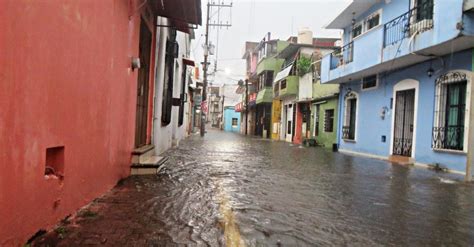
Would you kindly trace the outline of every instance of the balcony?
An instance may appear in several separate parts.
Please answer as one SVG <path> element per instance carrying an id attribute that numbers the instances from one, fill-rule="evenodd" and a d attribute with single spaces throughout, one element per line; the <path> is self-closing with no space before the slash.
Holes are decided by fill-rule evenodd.
<path id="1" fill-rule="evenodd" d="M 267 103 L 271 103 L 273 98 L 273 96 L 272 87 L 265 87 L 258 92 L 256 100 L 256 104 Z"/>
<path id="2" fill-rule="evenodd" d="M 272 57 L 267 57 L 269 58 L 265 58 L 258 63 L 257 68 L 257 74 L 259 74 L 263 72 L 264 71 L 273 71 L 278 72 L 280 69 L 284 61 L 283 59 L 279 59 Z"/>
<path id="3" fill-rule="evenodd" d="M 384 48 L 390 45 L 393 45 L 403 40 L 412 36 L 429 30 L 433 28 L 433 2 L 428 1 L 412 9 L 398 17 L 389 22 L 384 25 Z"/>
<path id="4" fill-rule="evenodd" d="M 350 43 L 342 47 L 337 49 L 332 53 L 331 54 L 331 69 L 335 69 L 341 66 L 351 63 L 353 60 L 353 42 L 350 42 Z"/>
<path id="5" fill-rule="evenodd" d="M 415 54 L 429 54 L 433 56 L 440 56 L 472 48 L 474 41 L 474 18 L 462 12 L 463 6 L 463 1 L 445 1 L 435 0 L 434 4 L 429 2 L 412 9 L 385 23 L 377 26 L 355 38 L 348 44 L 332 53 L 323 57 L 321 65 L 321 83 L 342 83 L 361 79 L 362 77 L 410 66 L 428 60 L 431 56 L 421 56 Z M 459 28 L 459 20 L 462 20 L 463 28 Z"/>

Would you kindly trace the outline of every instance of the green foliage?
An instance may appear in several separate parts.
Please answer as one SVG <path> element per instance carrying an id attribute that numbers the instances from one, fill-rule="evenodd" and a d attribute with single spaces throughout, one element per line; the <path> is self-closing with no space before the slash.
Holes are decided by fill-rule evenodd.
<path id="1" fill-rule="evenodd" d="M 297 64 L 297 72 L 299 76 L 303 76 L 311 71 L 312 61 L 311 59 L 304 56 L 301 56 L 298 60 L 296 66 Z"/>

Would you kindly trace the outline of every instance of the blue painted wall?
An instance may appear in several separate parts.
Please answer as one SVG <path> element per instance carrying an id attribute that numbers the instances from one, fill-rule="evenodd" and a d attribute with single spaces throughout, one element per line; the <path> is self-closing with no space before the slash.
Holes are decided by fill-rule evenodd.
<path id="1" fill-rule="evenodd" d="M 374 5 L 365 13 L 357 18 L 356 23 L 378 10 L 382 8 L 382 14 L 381 25 L 361 35 L 353 40 L 353 62 L 332 70 L 330 69 L 331 61 L 331 54 L 327 55 L 323 58 L 321 71 L 321 81 L 323 83 L 367 69 L 379 64 L 391 61 L 409 54 L 418 51 L 440 44 L 458 37 L 462 32 L 456 29 L 456 23 L 464 21 L 464 35 L 474 35 L 474 15 L 469 13 L 463 15 L 463 0 L 434 0 L 434 14 L 433 19 L 434 27 L 431 29 L 418 34 L 413 39 L 407 38 L 395 44 L 384 47 L 384 25 L 394 19 L 408 11 L 410 7 L 410 0 L 392 0 L 388 4 L 384 1 Z M 348 44 L 351 40 L 351 34 L 352 24 L 348 23 L 343 36 L 344 44 Z"/>
<path id="2" fill-rule="evenodd" d="M 472 50 L 468 50 L 444 57 L 445 63 L 445 68 L 432 77 L 428 77 L 426 72 L 431 65 L 436 70 L 441 70 L 441 63 L 437 60 L 430 61 L 412 66 L 393 72 L 380 75 L 380 79 L 378 88 L 362 92 L 360 82 L 354 82 L 341 85 L 340 101 L 341 109 L 344 109 L 344 96 L 347 92 L 349 88 L 359 94 L 356 139 L 355 143 L 347 142 L 341 139 L 341 126 L 343 125 L 344 117 L 339 118 L 338 128 L 340 149 L 388 157 L 390 153 L 391 129 L 393 109 L 390 109 L 390 102 L 393 95 L 393 88 L 396 83 L 406 79 L 413 79 L 419 81 L 418 106 L 416 137 L 415 158 L 416 162 L 428 164 L 439 163 L 453 170 L 461 171 L 465 171 L 465 155 L 433 151 L 431 147 L 432 135 L 432 130 L 434 118 L 435 84 L 435 80 L 440 74 L 444 74 L 451 70 L 464 70 L 471 71 L 473 64 Z M 380 114 L 382 107 L 388 107 L 390 110 L 386 115 L 384 120 L 381 119 Z M 386 135 L 386 143 L 381 141 L 383 135 Z"/>
<path id="3" fill-rule="evenodd" d="M 232 107 L 226 107 L 224 111 L 224 131 L 233 132 L 240 132 L 241 116 L 242 115 L 238 112 L 235 112 L 235 109 Z M 232 119 L 235 118 L 237 119 L 237 125 L 235 126 L 232 125 Z"/>

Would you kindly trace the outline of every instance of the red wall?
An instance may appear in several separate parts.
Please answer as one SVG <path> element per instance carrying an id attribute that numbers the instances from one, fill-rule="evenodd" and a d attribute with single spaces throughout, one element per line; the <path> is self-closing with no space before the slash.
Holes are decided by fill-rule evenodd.
<path id="1" fill-rule="evenodd" d="M 134 144 L 137 71 L 133 72 L 129 69 L 130 56 L 138 56 L 139 13 L 129 20 L 129 0 L 55 0 L 41 1 L 19 0 L 3 0 L 0 6 L 0 92 L 0 245 L 21 245 L 38 230 L 53 226 L 56 222 L 114 186 L 119 179 L 129 174 L 130 154 Z M 46 154 L 46 148 L 64 145 L 64 181 L 54 179 L 46 180 L 44 174 Z"/>

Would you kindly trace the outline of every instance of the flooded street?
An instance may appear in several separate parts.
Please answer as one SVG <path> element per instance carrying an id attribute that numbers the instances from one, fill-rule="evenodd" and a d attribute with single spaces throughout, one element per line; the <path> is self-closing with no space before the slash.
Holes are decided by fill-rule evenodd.
<path id="1" fill-rule="evenodd" d="M 64 226 L 59 244 L 64 246 L 94 244 L 130 246 L 172 246 L 176 245 L 217 246 L 314 246 L 328 245 L 377 246 L 381 245 L 474 246 L 474 186 L 460 182 L 461 176 L 438 173 L 429 170 L 392 165 L 387 162 L 335 153 L 321 148 L 303 148 L 285 143 L 253 138 L 211 130 L 204 138 L 193 136 L 182 142 L 179 147 L 165 152 L 170 158 L 158 176 L 153 175 L 127 178 L 112 191 L 103 197 L 95 200 L 86 211 Z"/>

